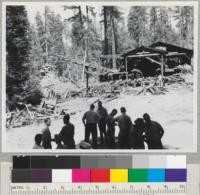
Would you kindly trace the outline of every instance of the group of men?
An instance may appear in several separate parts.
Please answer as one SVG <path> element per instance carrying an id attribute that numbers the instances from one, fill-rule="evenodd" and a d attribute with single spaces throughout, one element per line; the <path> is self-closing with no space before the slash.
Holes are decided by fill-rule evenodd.
<path id="1" fill-rule="evenodd" d="M 85 127 L 85 142 L 89 142 L 90 135 L 92 135 L 92 144 L 93 148 L 97 148 L 97 137 L 98 132 L 97 129 L 97 125 L 99 128 L 101 145 L 105 145 L 112 149 L 116 148 L 115 139 L 115 127 L 119 125 L 118 144 L 118 149 L 145 149 L 145 141 L 147 144 L 149 149 L 162 149 L 163 147 L 161 140 L 164 134 L 164 131 L 161 125 L 157 122 L 151 120 L 150 116 L 146 112 L 143 116 L 143 118 L 139 118 L 135 120 L 133 125 L 130 117 L 126 113 L 126 107 L 120 107 L 121 114 L 119 116 L 115 117 L 117 113 L 117 109 L 113 109 L 109 115 L 107 111 L 102 105 L 103 102 L 99 101 L 97 110 L 95 112 L 95 108 L 94 104 L 90 105 L 90 110 L 86 112 L 83 116 L 82 120 Z"/>
<path id="2" fill-rule="evenodd" d="M 56 142 L 57 146 L 56 150 L 57 149 L 75 149 L 74 132 L 74 126 L 70 121 L 70 116 L 71 115 L 67 114 L 63 117 L 63 121 L 64 125 L 61 130 L 60 133 L 55 135 L 53 139 L 49 128 L 51 126 L 51 122 L 50 118 L 48 118 L 44 120 L 45 128 L 43 129 L 41 134 L 37 134 L 35 137 L 35 144 L 33 147 L 33 149 L 52 149 L 52 145 L 51 143 L 52 141 Z"/>
<path id="3" fill-rule="evenodd" d="M 121 106 L 120 110 L 121 114 L 116 117 L 118 111 L 114 108 L 109 115 L 107 109 L 103 106 L 101 101 L 99 101 L 97 110 L 95 110 L 94 104 L 90 104 L 90 109 L 83 114 L 82 121 L 85 127 L 85 137 L 84 141 L 90 144 L 90 134 L 92 137 L 92 148 L 97 149 L 98 147 L 97 141 L 98 135 L 98 128 L 100 135 L 100 145 L 106 146 L 102 148 L 117 149 L 145 149 L 145 141 L 148 146 L 148 149 L 163 149 L 163 146 L 161 140 L 164 134 L 164 131 L 161 125 L 157 122 L 151 120 L 149 114 L 145 113 L 142 118 L 137 118 L 132 124 L 131 118 L 126 113 L 126 108 Z M 51 122 L 49 118 L 45 119 L 45 127 L 42 131 L 42 134 L 37 134 L 35 137 L 35 149 L 41 148 L 48 149 L 52 148 L 51 142 L 55 141 L 57 145 L 57 149 L 75 149 L 74 132 L 74 125 L 70 122 L 70 118 L 69 113 L 63 117 L 64 126 L 58 135 L 55 135 L 54 139 L 52 139 L 50 130 L 49 129 Z M 115 128 L 117 125 L 119 127 L 118 142 L 116 142 L 115 135 Z"/>

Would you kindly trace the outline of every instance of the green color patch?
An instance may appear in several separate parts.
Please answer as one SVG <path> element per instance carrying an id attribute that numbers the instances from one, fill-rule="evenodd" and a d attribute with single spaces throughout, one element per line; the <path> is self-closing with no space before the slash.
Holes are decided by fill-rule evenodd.
<path id="1" fill-rule="evenodd" d="M 148 169 L 129 169 L 128 172 L 128 182 L 147 182 L 148 180 Z"/>

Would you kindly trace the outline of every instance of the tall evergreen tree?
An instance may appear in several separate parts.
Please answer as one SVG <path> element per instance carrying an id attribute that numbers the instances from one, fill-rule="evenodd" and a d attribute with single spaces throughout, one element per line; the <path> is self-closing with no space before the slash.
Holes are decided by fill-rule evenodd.
<path id="1" fill-rule="evenodd" d="M 88 49 L 87 48 L 88 57 L 87 61 L 91 58 L 97 58 L 97 54 L 95 57 L 95 53 L 98 53 L 100 50 L 100 38 L 96 28 L 95 21 L 95 15 L 96 15 L 94 7 L 88 6 L 83 7 L 79 6 L 64 6 L 65 11 L 66 10 L 70 10 L 74 11 L 74 15 L 71 17 L 67 19 L 67 22 L 71 24 L 71 34 L 72 46 L 71 50 L 75 51 L 77 52 L 72 52 L 72 56 L 75 58 L 79 58 L 82 60 L 85 54 L 86 46 Z M 83 14 L 85 10 L 86 14 Z"/>
<path id="2" fill-rule="evenodd" d="M 160 41 L 167 42 L 167 34 L 170 29 L 169 30 L 168 16 L 167 11 L 165 7 L 159 7 L 158 10 L 158 20 L 156 26 L 156 35 L 158 40 Z"/>
<path id="3" fill-rule="evenodd" d="M 177 6 L 174 11 L 174 19 L 175 19 L 177 23 L 176 26 L 178 30 L 179 34 L 180 43 L 183 47 L 184 45 L 191 48 L 193 47 L 192 41 L 193 42 L 193 7 L 189 6 Z"/>
<path id="4" fill-rule="evenodd" d="M 38 32 L 35 27 L 33 24 L 30 28 L 31 45 L 30 56 L 29 54 L 31 65 L 30 69 L 32 75 L 32 72 L 34 72 L 38 74 L 39 74 L 39 73 L 41 69 L 44 64 L 44 51 L 41 44 L 41 40 L 39 39 Z"/>
<path id="5" fill-rule="evenodd" d="M 63 34 L 64 26 L 62 21 L 61 20 L 61 16 L 56 14 L 50 10 L 48 10 L 46 18 L 46 29 L 47 39 L 48 57 L 48 64 L 52 66 L 54 70 L 58 73 L 59 76 L 62 76 L 64 67 L 63 68 L 64 64 L 63 59 L 57 58 L 59 57 L 55 55 L 58 55 L 65 56 L 65 50 L 63 40 Z"/>
<path id="6" fill-rule="evenodd" d="M 151 42 L 155 42 L 157 38 L 156 35 L 156 25 L 158 21 L 157 13 L 157 9 L 154 5 L 150 10 L 150 26 L 149 31 L 150 29 Z"/>
<path id="7" fill-rule="evenodd" d="M 29 79 L 29 69 L 28 65 L 29 61 L 30 43 L 29 30 L 29 23 L 27 17 L 27 13 L 24 6 L 7 6 L 6 9 L 6 61 L 7 67 L 6 82 L 7 82 L 6 86 L 6 90 L 7 94 L 10 98 L 15 95 L 19 95 L 23 90 L 23 86 L 25 82 Z"/>
<path id="8" fill-rule="evenodd" d="M 81 6 L 64 6 L 64 10 L 70 10 L 74 12 L 74 15 L 66 20 L 72 23 L 72 28 L 71 32 L 72 44 L 75 50 L 77 50 L 77 52 L 80 52 L 80 50 L 84 50 L 85 44 L 84 33 L 85 35 L 86 30 L 84 24 L 86 22 L 86 18 L 84 14 L 83 13 Z M 79 48 L 81 49 L 78 49 Z"/>
<path id="9" fill-rule="evenodd" d="M 150 32 L 148 37 L 149 37 L 150 44 L 151 43 L 158 41 L 166 42 L 174 44 L 177 40 L 177 34 L 173 28 L 172 29 L 171 20 L 172 11 L 170 8 L 162 7 L 152 7 L 150 10 L 149 16 L 150 18 L 149 30 Z"/>
<path id="10" fill-rule="evenodd" d="M 128 19 L 128 30 L 131 38 L 135 40 L 136 44 L 136 48 L 137 47 L 144 44 L 145 35 L 147 24 L 147 18 L 146 7 L 136 6 L 133 7 L 132 6 L 129 12 Z"/>
<path id="11" fill-rule="evenodd" d="M 41 52 L 42 53 L 37 56 L 34 57 L 39 58 L 40 55 L 40 62 L 42 62 L 44 68 L 45 64 L 52 67 L 58 74 L 60 76 L 62 75 L 64 68 L 63 66 L 64 64 L 62 59 L 57 56 L 59 55 L 64 56 L 65 54 L 65 50 L 63 41 L 63 37 L 64 25 L 61 19 L 60 15 L 57 15 L 48 8 L 50 7 L 45 7 L 45 21 L 43 21 L 41 16 L 38 12 L 35 19 L 36 21 L 36 26 L 35 30 L 36 32 L 34 34 L 34 29 L 32 35 L 35 36 L 35 40 L 33 40 L 33 42 L 35 46 L 35 50 L 37 50 Z"/>
<path id="12" fill-rule="evenodd" d="M 108 43 L 108 33 L 107 35 L 108 29 L 108 18 L 107 20 L 108 16 L 108 13 L 107 6 L 103 6 L 103 11 L 102 9 L 103 17 L 104 32 L 104 39 L 103 50 L 103 54 L 106 55 L 107 55 L 109 51 L 108 50 L 108 46 L 109 48 Z"/>
<path id="13" fill-rule="evenodd" d="M 35 28 L 37 36 L 39 40 L 40 45 L 43 51 L 44 54 L 45 50 L 45 25 L 42 19 L 42 17 L 38 11 L 35 18 L 36 26 Z"/>
<path id="14" fill-rule="evenodd" d="M 117 6 L 103 6 L 101 14 L 102 17 L 103 15 L 103 20 L 100 22 L 103 22 L 104 32 L 104 40 L 102 45 L 103 47 L 102 53 L 105 55 L 111 54 L 113 55 L 112 62 L 112 66 L 113 68 L 117 68 L 117 63 L 115 57 L 116 54 L 121 50 L 121 46 L 119 42 L 120 38 L 120 33 L 121 26 L 123 22 L 123 14 Z"/>

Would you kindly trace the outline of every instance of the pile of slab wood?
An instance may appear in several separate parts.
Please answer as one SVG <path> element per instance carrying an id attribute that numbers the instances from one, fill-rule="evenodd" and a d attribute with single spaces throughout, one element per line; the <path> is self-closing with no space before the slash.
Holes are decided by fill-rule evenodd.
<path id="1" fill-rule="evenodd" d="M 139 95 L 143 94 L 144 95 L 148 93 L 152 94 L 153 95 L 162 95 L 166 93 L 167 91 L 167 89 L 166 88 L 162 86 L 158 86 L 154 84 L 152 84 L 148 86 L 143 86 L 142 88 L 138 90 L 136 94 Z"/>
<path id="2" fill-rule="evenodd" d="M 50 117 L 50 118 L 54 117 L 55 119 L 56 115 L 55 110 L 51 104 L 51 107 L 47 107 L 48 104 L 46 103 L 45 107 L 43 104 L 41 107 L 37 107 L 30 105 L 24 104 L 24 108 L 20 110 L 13 112 L 7 113 L 6 126 L 9 127 L 13 127 L 13 128 L 22 126 L 29 125 L 35 122 L 39 123 L 40 122 L 44 120 L 45 118 Z"/>
<path id="3" fill-rule="evenodd" d="M 173 74 L 175 75 L 168 76 L 164 78 L 165 82 L 165 83 L 170 84 L 178 83 L 177 84 L 179 83 L 180 84 L 186 81 L 185 80 L 181 75 L 182 74 Z"/>

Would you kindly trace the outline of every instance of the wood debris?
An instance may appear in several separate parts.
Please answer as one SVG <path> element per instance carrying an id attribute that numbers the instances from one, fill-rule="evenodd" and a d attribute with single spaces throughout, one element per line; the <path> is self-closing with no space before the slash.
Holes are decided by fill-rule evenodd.
<path id="1" fill-rule="evenodd" d="M 138 95 L 142 94 L 146 95 L 144 94 L 149 93 L 153 95 L 160 95 L 165 94 L 166 91 L 167 93 L 167 89 L 165 87 L 161 86 L 157 86 L 154 84 L 150 84 L 152 85 L 141 87 L 143 88 L 139 90 L 136 94 Z"/>
<path id="2" fill-rule="evenodd" d="M 50 118 L 54 118 L 58 117 L 56 116 L 55 107 L 54 109 L 46 107 L 43 107 L 43 105 L 40 107 L 35 107 L 31 105 L 24 104 L 24 108 L 19 111 L 20 110 L 14 111 L 16 112 L 8 113 L 7 115 L 6 126 L 9 127 L 14 127 L 12 128 L 23 126 L 32 124 L 35 122 L 39 123 L 48 117 Z"/>
<path id="3" fill-rule="evenodd" d="M 169 84 L 170 84 L 177 83 L 175 84 L 180 83 L 178 84 L 185 82 L 185 79 L 181 77 L 181 74 L 173 74 L 175 75 L 168 76 L 164 78 L 165 82 Z"/>

